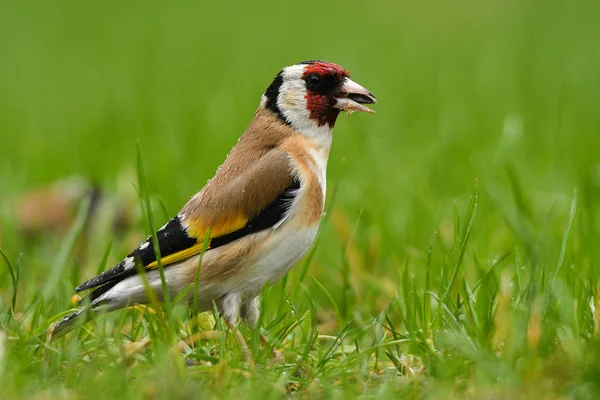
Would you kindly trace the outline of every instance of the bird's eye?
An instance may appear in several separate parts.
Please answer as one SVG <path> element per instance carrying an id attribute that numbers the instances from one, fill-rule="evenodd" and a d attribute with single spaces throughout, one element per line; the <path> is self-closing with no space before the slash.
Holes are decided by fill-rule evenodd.
<path id="1" fill-rule="evenodd" d="M 309 87 L 315 88 L 319 86 L 321 82 L 321 77 L 317 75 L 310 75 L 307 80 Z"/>

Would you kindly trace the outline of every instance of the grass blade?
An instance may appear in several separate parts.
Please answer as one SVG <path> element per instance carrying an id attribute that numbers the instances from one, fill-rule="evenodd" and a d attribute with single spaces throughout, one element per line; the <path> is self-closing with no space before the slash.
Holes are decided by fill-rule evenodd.
<path id="1" fill-rule="evenodd" d="M 571 204 L 571 207 L 568 221 L 567 228 L 564 234 L 561 247 L 557 264 L 556 269 L 553 280 L 557 280 L 556 279 L 560 271 L 564 266 L 566 255 L 567 250 L 571 236 L 572 229 L 574 224 L 578 209 L 577 200 L 577 191 L 575 191 Z"/>
<path id="2" fill-rule="evenodd" d="M 445 302 L 454 283 L 463 260 L 466 248 L 474 223 L 477 211 L 479 200 L 479 195 L 478 182 L 476 181 L 471 198 L 465 219 L 466 223 L 461 233 L 461 237 L 459 241 L 460 245 L 458 256 L 457 258 L 449 280 L 445 289 L 440 298 L 441 303 Z"/>
<path id="3" fill-rule="evenodd" d="M 45 299 L 48 300 L 55 292 L 59 281 L 63 275 L 63 271 L 67 265 L 67 261 L 77 241 L 84 229 L 88 217 L 92 199 L 90 197 L 86 197 L 80 204 L 74 221 L 66 237 L 60 247 L 52 269 L 46 273 L 47 279 L 42 292 Z"/>
<path id="4" fill-rule="evenodd" d="M 138 139 L 136 144 L 137 158 L 137 167 L 139 194 L 145 223 L 151 233 L 152 238 L 152 242 L 160 278 L 162 291 L 165 314 L 168 324 L 167 332 L 171 332 L 175 328 L 172 319 L 172 307 L 167 284 L 163 265 L 160 250 L 157 234 L 154 225 L 149 196 L 147 189 L 140 143 Z M 146 283 L 147 279 L 145 272 L 142 268 L 138 268 L 138 274 L 143 275 Z M 149 291 L 153 290 L 148 287 Z"/>
<path id="5" fill-rule="evenodd" d="M 13 288 L 13 292 L 11 300 L 11 312 L 7 313 L 7 322 L 11 317 L 14 313 L 17 298 L 18 288 L 20 273 L 20 269 L 17 265 L 17 269 L 13 269 L 10 261 L 4 252 L 0 248 L 0 254 L 4 260 L 8 267 L 10 274 Z"/>

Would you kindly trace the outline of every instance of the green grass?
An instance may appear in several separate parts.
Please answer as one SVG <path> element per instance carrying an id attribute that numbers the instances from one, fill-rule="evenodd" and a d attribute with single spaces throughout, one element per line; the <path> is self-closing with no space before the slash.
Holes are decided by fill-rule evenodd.
<path id="1" fill-rule="evenodd" d="M 596 1 L 396 2 L 202 2 L 23 2 L 3 0 L 0 7 L 0 398 L 280 398 L 292 393 L 303 398 L 399 398 L 597 398 L 600 394 L 600 279 L 598 243 L 600 232 L 600 27 L 600 8 Z M 378 95 L 377 114 L 339 117 L 328 172 L 328 209 L 314 250 L 285 279 L 264 291 L 261 324 L 269 339 L 283 351 L 286 363 L 277 366 L 253 333 L 241 328 L 257 358 L 257 370 L 248 370 L 232 334 L 213 332 L 214 323 L 207 315 L 189 320 L 190 309 L 174 301 L 172 309 L 129 309 L 99 317 L 64 338 L 36 349 L 27 342 L 70 307 L 74 286 L 116 262 L 148 233 L 148 222 L 159 226 L 211 177 L 250 120 L 263 91 L 282 66 L 317 57 L 339 63 L 351 71 L 352 78 Z M 26 234 L 15 211 L 28 191 L 73 175 L 103 191 L 104 199 L 93 220 L 85 220 L 90 202 L 75 200 L 68 225 Z M 136 141 L 144 159 L 143 208 L 138 198 Z M 178 348 L 177 339 L 196 334 L 190 349 Z M 115 231 L 112 222 L 119 210 L 128 218 Z"/>

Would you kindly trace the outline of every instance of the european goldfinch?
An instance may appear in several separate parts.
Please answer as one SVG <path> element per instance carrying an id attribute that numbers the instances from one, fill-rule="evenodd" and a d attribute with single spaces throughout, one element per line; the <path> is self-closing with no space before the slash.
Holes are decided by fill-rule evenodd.
<path id="1" fill-rule="evenodd" d="M 315 238 L 324 208 L 326 185 L 326 167 L 332 141 L 332 131 L 340 111 L 374 112 L 363 104 L 376 103 L 375 96 L 365 88 L 350 80 L 348 72 L 338 65 L 322 61 L 306 61 L 287 67 L 280 71 L 262 96 L 260 105 L 248 127 L 215 175 L 200 192 L 193 196 L 176 216 L 157 231 L 157 238 L 169 296 L 173 298 L 196 281 L 196 274 L 206 234 L 209 235 L 208 247 L 203 255 L 197 290 L 198 311 L 212 310 L 214 301 L 228 326 L 233 327 L 240 315 L 250 328 L 255 328 L 258 320 L 260 294 L 265 283 L 272 284 L 284 276 L 309 249 Z M 137 271 L 143 269 L 151 288 L 161 300 L 163 294 L 152 238 L 149 237 L 114 267 L 76 287 L 77 292 L 93 289 L 79 310 L 60 321 L 50 330 L 53 338 L 62 336 L 76 325 L 91 318 L 90 310 L 106 312 L 149 301 L 143 280 Z M 191 289 L 186 295 L 190 302 L 194 299 Z"/>

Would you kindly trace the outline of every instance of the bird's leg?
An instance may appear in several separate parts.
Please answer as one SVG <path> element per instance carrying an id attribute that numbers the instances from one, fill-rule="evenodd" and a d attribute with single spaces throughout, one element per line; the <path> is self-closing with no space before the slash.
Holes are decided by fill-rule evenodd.
<path id="1" fill-rule="evenodd" d="M 248 327 L 253 330 L 256 329 L 260 329 L 260 327 L 257 327 L 258 323 L 259 316 L 260 310 L 260 297 L 257 296 L 243 304 L 241 310 L 241 317 L 245 320 Z M 260 340 L 263 345 L 268 347 L 272 347 L 273 357 L 274 361 L 278 363 L 283 361 L 283 357 L 279 350 L 275 347 L 270 345 L 268 340 L 261 330 L 260 335 Z"/>
<path id="2" fill-rule="evenodd" d="M 241 316 L 246 323 L 249 328 L 253 330 L 257 327 L 258 323 L 260 308 L 260 298 L 257 296 L 245 302 L 241 307 Z"/>
<path id="3" fill-rule="evenodd" d="M 232 331 L 241 348 L 244 355 L 245 361 L 249 364 L 252 369 L 254 369 L 255 364 L 251 353 L 245 340 L 243 336 L 238 328 L 235 323 L 231 322 L 232 321 L 225 320 L 226 323 Z"/>
<path id="4" fill-rule="evenodd" d="M 240 313 L 241 301 L 241 297 L 239 293 L 232 293 L 224 296 L 220 299 L 219 305 L 219 309 L 224 320 L 227 325 L 232 331 L 244 354 L 245 361 L 249 364 L 252 369 L 254 368 L 254 360 L 247 344 L 242 334 L 236 325 L 236 321 Z"/>

